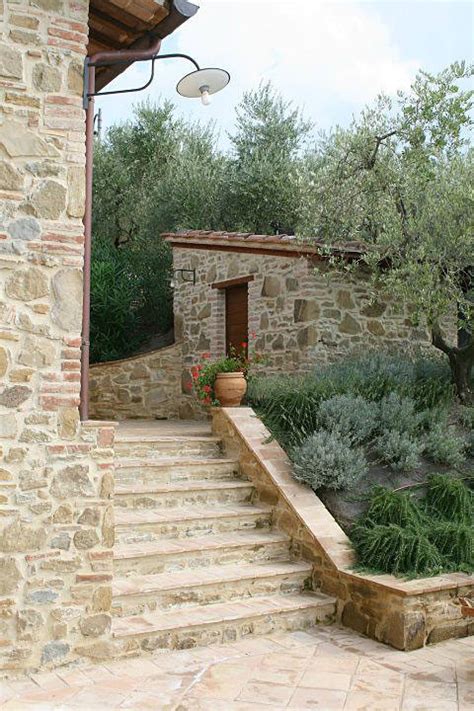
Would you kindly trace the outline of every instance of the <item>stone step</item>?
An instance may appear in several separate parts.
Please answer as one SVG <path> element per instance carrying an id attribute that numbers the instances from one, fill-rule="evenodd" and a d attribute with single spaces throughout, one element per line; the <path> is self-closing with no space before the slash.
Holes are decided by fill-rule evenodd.
<path id="1" fill-rule="evenodd" d="M 284 595 L 280 594 L 251 598 L 242 600 L 191 607 L 112 619 L 112 636 L 117 639 L 135 639 L 143 650 L 152 651 L 159 648 L 185 648 L 219 642 L 231 641 L 252 633 L 263 634 L 278 630 L 287 630 L 304 629 L 322 621 L 329 622 L 333 620 L 335 613 L 335 600 L 319 593 Z"/>
<path id="2" fill-rule="evenodd" d="M 152 534 L 161 538 L 177 538 L 253 528 L 269 527 L 271 523 L 272 509 L 267 507 L 260 507 L 249 505 L 229 505 L 227 506 L 194 507 L 159 510 L 145 510 L 117 508 L 115 514 L 115 528 L 117 539 L 123 542 L 132 542 L 136 540 L 143 540 L 142 534 Z"/>
<path id="3" fill-rule="evenodd" d="M 200 605 L 278 593 L 285 594 L 299 592 L 304 589 L 306 581 L 311 579 L 312 565 L 306 562 L 280 562 L 227 565 L 217 565 L 204 568 L 149 575 L 131 575 L 127 577 L 115 578 L 113 585 L 113 613 L 120 616 L 144 613 L 158 609 L 163 610 L 178 606 Z"/>
<path id="4" fill-rule="evenodd" d="M 145 458 L 118 458 L 116 463 L 115 478 L 116 483 L 131 483 L 138 482 L 144 484 L 152 482 L 159 483 L 210 479 L 215 480 L 228 480 L 238 477 L 239 465 L 238 460 L 225 458 L 205 459 L 186 457 L 164 457 L 156 460 Z"/>
<path id="5" fill-rule="evenodd" d="M 115 440 L 115 451 L 117 456 L 138 457 L 153 457 L 173 456 L 215 458 L 222 456 L 221 445 L 221 440 L 217 437 L 209 435 L 184 437 L 143 434 L 118 434 Z"/>
<path id="6" fill-rule="evenodd" d="M 232 481 L 213 481 L 208 479 L 203 481 L 182 481 L 170 483 L 158 484 L 117 483 L 115 490 L 114 504 L 119 507 L 143 509 L 180 507 L 194 505 L 250 502 L 255 491 L 254 486 L 249 482 L 236 480 Z"/>
<path id="7" fill-rule="evenodd" d="M 203 567 L 219 564 L 251 563 L 261 561 L 288 560 L 290 543 L 285 534 L 275 531 L 266 531 L 249 530 L 238 532 L 222 533 L 209 536 L 162 540 L 125 545 L 117 544 L 114 549 L 114 569 L 117 576 L 131 573 L 146 574 L 169 572 L 180 570 L 198 570 Z"/>

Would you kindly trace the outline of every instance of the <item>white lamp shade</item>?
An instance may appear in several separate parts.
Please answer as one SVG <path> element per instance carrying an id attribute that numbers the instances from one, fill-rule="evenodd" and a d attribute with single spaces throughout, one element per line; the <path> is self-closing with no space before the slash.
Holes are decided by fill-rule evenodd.
<path id="1" fill-rule="evenodd" d="M 184 76 L 178 83 L 176 89 L 179 94 L 187 98 L 200 98 L 204 87 L 207 90 L 209 95 L 215 94 L 224 88 L 230 82 L 230 74 L 225 70 L 217 68 L 204 68 L 192 72 Z"/>

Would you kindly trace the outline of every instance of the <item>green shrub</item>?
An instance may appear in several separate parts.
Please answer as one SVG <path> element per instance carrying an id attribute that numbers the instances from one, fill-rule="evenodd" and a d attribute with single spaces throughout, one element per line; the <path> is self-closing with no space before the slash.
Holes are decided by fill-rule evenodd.
<path id="1" fill-rule="evenodd" d="M 369 526 L 394 524 L 403 527 L 419 527 L 424 523 L 425 517 L 423 512 L 411 492 L 400 492 L 392 491 L 384 487 L 375 487 L 370 494 L 370 502 L 367 510 L 360 521 Z"/>
<path id="2" fill-rule="evenodd" d="M 384 462 L 390 465 L 393 469 L 401 471 L 411 471 L 417 468 L 420 464 L 420 457 L 424 447 L 420 441 L 405 432 L 401 432 L 394 430 L 387 430 L 377 437 L 374 447 L 376 452 Z"/>
<path id="3" fill-rule="evenodd" d="M 470 525 L 453 521 L 437 521 L 427 531 L 428 538 L 435 545 L 439 552 L 455 565 L 458 569 L 464 567 L 471 570 L 474 565 L 474 529 L 472 524 Z"/>
<path id="4" fill-rule="evenodd" d="M 443 422 L 439 422 L 432 426 L 425 439 L 425 453 L 428 458 L 434 462 L 451 466 L 456 467 L 460 466 L 465 460 L 466 441 L 464 438 L 457 436 L 455 428 L 447 425 Z"/>
<path id="5" fill-rule="evenodd" d="M 474 518 L 474 494 L 461 479 L 444 475 L 434 475 L 430 477 L 426 494 L 426 505 L 431 515 L 448 521 L 472 525 Z"/>
<path id="6" fill-rule="evenodd" d="M 333 395 L 332 386 L 326 381 L 317 382 L 312 376 L 291 376 L 279 375 L 267 377 L 253 376 L 250 381 L 247 396 L 248 400 L 254 407 L 272 433 L 284 447 L 290 448 L 299 444 L 318 428 L 318 415 L 320 403 Z"/>
<path id="7" fill-rule="evenodd" d="M 361 356 L 351 356 L 334 364 L 318 368 L 314 373 L 301 376 L 254 376 L 249 384 L 248 401 L 255 408 L 275 437 L 287 448 L 299 444 L 320 426 L 319 411 L 321 403 L 337 395 L 359 396 L 369 401 L 379 402 L 392 393 L 397 393 L 398 413 L 404 415 L 405 427 L 412 431 L 422 427 L 424 410 L 443 407 L 452 400 L 453 396 L 449 367 L 442 361 L 423 358 L 411 359 L 403 355 L 372 351 Z M 395 405 L 393 399 L 383 404 L 388 416 L 389 404 Z M 409 397 L 413 407 L 405 402 Z M 400 406 L 400 399 L 405 407 Z"/>
<path id="8" fill-rule="evenodd" d="M 295 476 L 298 480 L 306 482 L 315 490 L 324 487 L 331 489 L 341 489 L 348 488 L 357 483 L 359 479 L 367 473 L 368 467 L 366 459 L 362 449 L 353 447 L 349 444 L 337 433 L 333 433 L 322 430 L 312 434 L 300 445 L 293 450 L 292 455 Z"/>
<path id="9" fill-rule="evenodd" d="M 418 411 L 452 401 L 454 394 L 449 367 L 443 360 L 423 357 L 410 358 L 401 352 L 393 354 L 382 351 L 370 351 L 362 355 L 348 358 L 316 371 L 316 377 L 330 380 L 336 392 L 358 394 L 369 400 L 379 401 L 391 392 L 396 392 L 401 396 L 414 398 Z"/>
<path id="10" fill-rule="evenodd" d="M 96 362 L 121 358 L 136 353 L 140 346 L 157 333 L 165 333 L 172 325 L 172 296 L 170 286 L 171 253 L 168 245 L 159 239 L 147 240 L 138 239 L 120 248 L 104 238 L 94 237 L 92 244 L 91 283 L 91 362 Z"/>
<path id="11" fill-rule="evenodd" d="M 470 457 L 474 457 L 474 432 L 471 432 L 468 436 L 468 438 L 466 444 L 466 454 Z"/>
<path id="12" fill-rule="evenodd" d="M 406 528 L 395 524 L 382 525 L 378 524 L 370 527 L 364 526 L 353 527 L 352 538 L 361 565 L 375 571 L 394 574 L 423 575 L 435 574 L 442 569 L 443 561 L 439 552 L 433 543 L 419 529 L 410 527 Z"/>
<path id="13" fill-rule="evenodd" d="M 474 430 L 474 406 L 461 406 L 460 409 L 459 416 L 460 422 L 466 429 L 470 430 Z"/>
<path id="14" fill-rule="evenodd" d="M 379 421 L 379 427 L 380 431 L 395 431 L 401 433 L 413 434 L 418 430 L 422 421 L 422 415 L 416 412 L 416 404 L 414 400 L 406 397 L 402 397 L 393 391 L 380 400 Z"/>
<path id="15" fill-rule="evenodd" d="M 349 439 L 355 444 L 360 444 L 368 440 L 376 428 L 378 416 L 378 409 L 376 405 L 360 396 L 346 395 L 336 395 L 320 404 L 319 411 L 319 420 L 321 427 L 329 431 L 338 433 L 344 438 Z"/>

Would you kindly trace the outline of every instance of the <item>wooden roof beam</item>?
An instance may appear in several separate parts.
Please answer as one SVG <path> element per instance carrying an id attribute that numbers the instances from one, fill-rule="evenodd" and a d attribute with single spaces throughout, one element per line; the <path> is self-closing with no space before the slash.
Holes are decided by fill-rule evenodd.
<path id="1" fill-rule="evenodd" d="M 171 0 L 171 7 L 168 15 L 145 35 L 123 48 L 130 49 L 145 49 L 150 46 L 150 38 L 159 38 L 163 39 L 174 32 L 182 24 L 196 14 L 199 7 L 188 0 Z M 99 91 L 103 88 L 130 65 L 124 64 L 104 68 L 96 78 L 96 89 Z"/>

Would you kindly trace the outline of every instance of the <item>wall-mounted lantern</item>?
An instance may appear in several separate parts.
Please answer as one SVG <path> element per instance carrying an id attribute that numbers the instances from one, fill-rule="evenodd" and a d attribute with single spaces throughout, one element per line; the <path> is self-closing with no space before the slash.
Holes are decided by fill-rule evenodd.
<path id="1" fill-rule="evenodd" d="M 174 269 L 172 279 L 170 283 L 171 288 L 174 289 L 178 285 L 179 281 L 179 276 L 182 283 L 190 283 L 194 285 L 196 284 L 196 269 Z"/>

